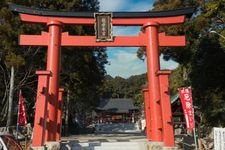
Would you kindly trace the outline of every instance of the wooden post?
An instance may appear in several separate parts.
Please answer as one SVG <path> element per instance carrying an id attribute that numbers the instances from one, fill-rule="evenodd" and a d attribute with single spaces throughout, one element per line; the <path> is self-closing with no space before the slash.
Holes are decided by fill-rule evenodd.
<path id="1" fill-rule="evenodd" d="M 63 109 L 62 111 L 63 107 L 63 95 L 64 89 L 62 88 L 59 89 L 58 97 L 59 101 L 58 99 L 59 105 L 58 106 L 57 121 L 57 130 L 56 137 L 56 141 L 59 141 L 61 138 L 61 132 L 62 118 L 62 113 Z"/>
<path id="2" fill-rule="evenodd" d="M 32 147 L 39 147 L 44 145 L 45 141 L 46 122 L 47 114 L 47 103 L 49 83 L 48 80 L 49 82 L 50 71 L 36 71 L 36 73 L 38 76 L 37 96 L 36 99 L 35 110 L 34 129 L 33 136 Z"/>
<path id="3" fill-rule="evenodd" d="M 161 104 L 162 109 L 163 131 L 163 138 L 164 146 L 167 147 L 173 147 L 175 146 L 174 135 L 173 124 L 172 115 L 171 104 L 169 88 L 169 76 L 171 73 L 171 71 L 159 71 L 158 74 L 160 82 L 160 86 Z"/>
<path id="4" fill-rule="evenodd" d="M 141 91 L 143 91 L 144 97 L 144 108 L 145 112 L 146 128 L 146 136 L 148 140 L 151 140 L 151 129 L 152 131 L 151 126 L 151 118 L 150 114 L 151 116 L 150 109 L 150 104 L 149 93 L 148 88 L 145 88 Z"/>

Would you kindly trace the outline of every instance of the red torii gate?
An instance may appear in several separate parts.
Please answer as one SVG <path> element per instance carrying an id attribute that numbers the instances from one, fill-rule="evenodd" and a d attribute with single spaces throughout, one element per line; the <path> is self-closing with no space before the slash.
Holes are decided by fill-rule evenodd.
<path id="1" fill-rule="evenodd" d="M 47 64 L 46 71 L 37 71 L 38 77 L 39 75 L 38 84 L 34 128 L 33 141 L 32 146 L 35 147 L 43 146 L 46 141 L 55 141 L 60 140 L 61 110 L 59 102 L 62 101 L 62 90 L 59 90 L 60 50 L 60 46 L 78 46 L 107 47 L 146 47 L 147 60 L 148 82 L 147 95 L 145 101 L 147 100 L 150 106 L 150 109 L 146 109 L 146 114 L 151 116 L 146 118 L 148 122 L 147 133 L 152 134 L 146 138 L 155 142 L 164 142 L 164 146 L 174 146 L 173 128 L 171 124 L 171 118 L 165 117 L 165 113 L 162 109 L 171 114 L 170 105 L 168 102 L 162 104 L 163 98 L 169 98 L 164 93 L 169 91 L 164 89 L 163 85 L 168 86 L 168 72 L 160 72 L 159 57 L 158 46 L 185 46 L 185 36 L 166 36 L 165 33 L 158 33 L 157 28 L 162 25 L 167 25 L 180 24 L 184 23 L 186 15 L 190 15 L 194 12 L 194 8 L 185 8 L 171 11 L 149 12 L 113 12 L 112 25 L 115 26 L 142 26 L 145 31 L 136 36 L 114 36 L 112 41 L 102 42 L 104 41 L 97 41 L 95 36 L 73 36 L 66 32 L 62 32 L 63 25 L 73 25 L 94 26 L 95 23 L 94 12 L 62 12 L 42 10 L 11 4 L 10 6 L 11 10 L 19 13 L 22 22 L 44 24 L 48 26 L 48 32 L 42 32 L 41 35 L 20 35 L 20 45 L 47 46 Z M 173 139 L 171 141 L 166 140 L 164 135 L 171 136 L 166 139 Z M 163 78 L 159 78 L 161 74 Z M 171 125 L 167 125 L 169 121 Z"/>

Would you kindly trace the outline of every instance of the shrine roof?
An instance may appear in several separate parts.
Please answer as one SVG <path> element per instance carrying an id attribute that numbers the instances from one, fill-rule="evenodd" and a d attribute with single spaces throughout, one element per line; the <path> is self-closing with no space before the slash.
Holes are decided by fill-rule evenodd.
<path id="1" fill-rule="evenodd" d="M 96 110 L 112 112 L 117 113 L 127 113 L 131 110 L 138 110 L 139 108 L 135 106 L 134 105 L 132 99 L 128 98 L 129 99 L 119 98 L 114 98 L 116 99 L 110 98 L 112 99 L 104 99 L 100 100 L 100 103 L 98 107 L 96 107 Z"/>
<path id="2" fill-rule="evenodd" d="M 13 12 L 20 13 L 29 14 L 43 16 L 49 16 L 68 17 L 87 18 L 93 18 L 95 13 L 102 13 L 100 12 L 86 12 L 66 11 L 56 11 L 52 10 L 44 9 L 33 7 L 29 7 L 15 4 L 11 3 L 10 5 L 9 3 L 9 7 Z M 180 16 L 184 15 L 188 17 L 189 17 L 194 13 L 195 9 L 192 7 L 185 7 L 187 8 L 182 8 L 173 10 L 161 11 L 155 11 L 135 12 L 109 12 L 112 13 L 113 18 L 148 18 L 161 17 L 165 17 Z M 101 12 L 104 13 L 108 13 L 106 12 Z"/>

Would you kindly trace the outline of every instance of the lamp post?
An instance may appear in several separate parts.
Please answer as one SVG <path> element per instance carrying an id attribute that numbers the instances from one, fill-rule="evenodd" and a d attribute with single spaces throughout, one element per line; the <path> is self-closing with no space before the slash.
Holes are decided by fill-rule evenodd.
<path id="1" fill-rule="evenodd" d="M 210 33 L 213 33 L 219 35 L 221 37 L 225 40 L 225 36 L 224 36 L 217 32 L 213 30 L 211 30 Z"/>

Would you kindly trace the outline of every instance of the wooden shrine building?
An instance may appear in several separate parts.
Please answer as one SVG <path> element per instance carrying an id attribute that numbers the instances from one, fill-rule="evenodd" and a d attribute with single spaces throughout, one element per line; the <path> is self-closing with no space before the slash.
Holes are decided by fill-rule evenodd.
<path id="1" fill-rule="evenodd" d="M 132 99 L 128 98 L 129 99 L 121 98 L 111 98 L 109 99 L 104 99 L 100 100 L 100 102 L 98 106 L 95 110 L 97 114 L 96 121 L 100 123 L 112 123 L 121 122 L 125 123 L 136 122 L 139 118 L 140 113 L 140 109 L 136 106 L 134 106 L 133 101 Z"/>

